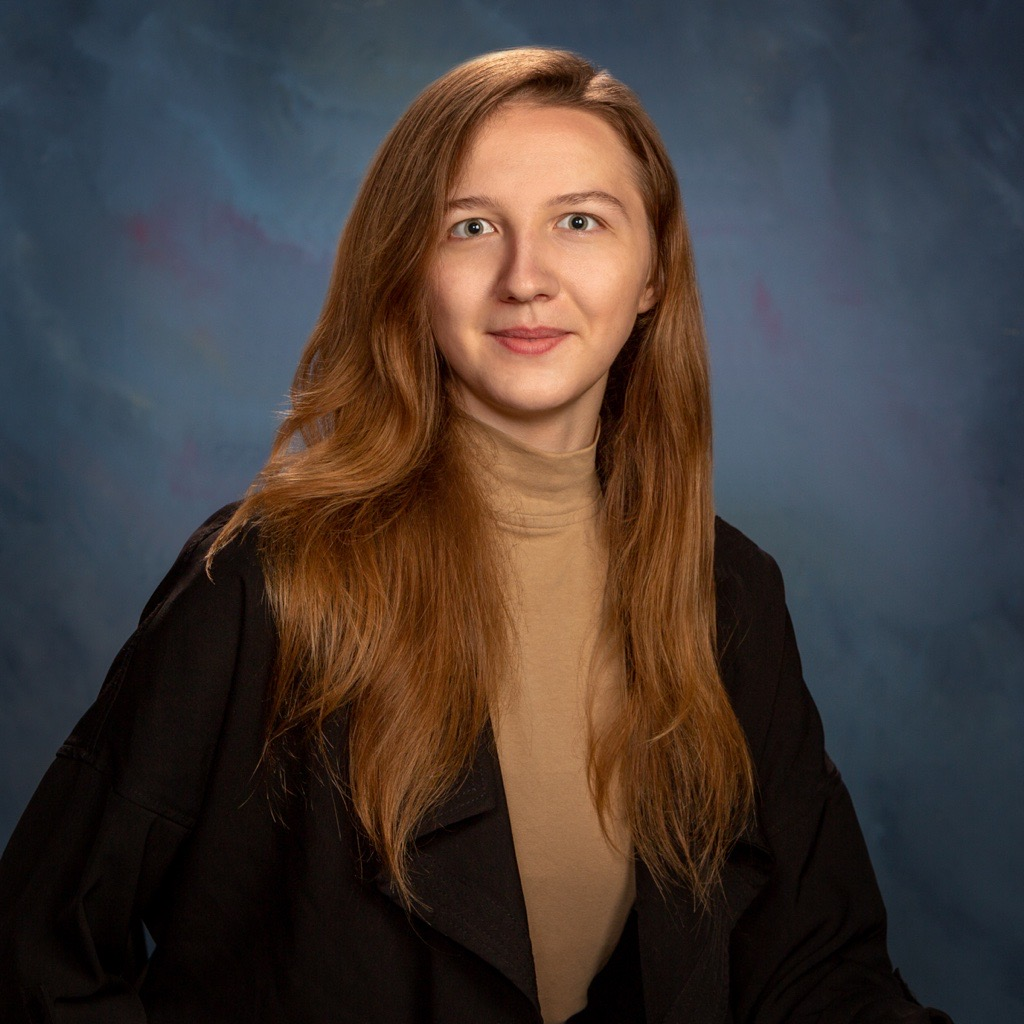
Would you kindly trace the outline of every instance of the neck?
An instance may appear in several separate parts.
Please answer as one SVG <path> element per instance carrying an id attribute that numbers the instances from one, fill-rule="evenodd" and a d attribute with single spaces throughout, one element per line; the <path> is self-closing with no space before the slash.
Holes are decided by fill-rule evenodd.
<path id="1" fill-rule="evenodd" d="M 574 452 L 590 446 L 596 437 L 598 425 L 598 410 L 576 408 L 568 410 L 546 410 L 540 413 L 507 413 L 475 400 L 470 396 L 463 396 L 460 405 L 467 416 L 494 428 L 522 443 L 545 452 L 554 453 Z"/>
<path id="2" fill-rule="evenodd" d="M 595 465 L 597 438 L 592 439 L 590 444 L 573 451 L 549 452 L 515 438 L 502 429 L 466 416 L 460 425 L 460 438 L 465 444 L 475 466 L 477 479 L 487 503 L 501 525 L 517 534 L 538 530 L 547 533 L 552 529 L 594 517 L 601 498 L 601 489 Z"/>

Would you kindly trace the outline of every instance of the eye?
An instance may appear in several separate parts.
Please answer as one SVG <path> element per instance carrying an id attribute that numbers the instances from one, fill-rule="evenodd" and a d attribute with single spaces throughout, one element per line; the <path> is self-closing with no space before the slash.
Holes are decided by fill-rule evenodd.
<path id="1" fill-rule="evenodd" d="M 570 213 L 559 220 L 556 226 L 565 227 L 575 232 L 583 232 L 593 230 L 600 227 L 600 223 L 595 217 L 580 213 Z"/>
<path id="2" fill-rule="evenodd" d="M 469 238 L 478 237 L 482 235 L 493 233 L 495 229 L 491 223 L 481 218 L 473 218 L 465 220 L 459 222 L 453 226 L 450 232 L 450 237 L 461 238 Z"/>

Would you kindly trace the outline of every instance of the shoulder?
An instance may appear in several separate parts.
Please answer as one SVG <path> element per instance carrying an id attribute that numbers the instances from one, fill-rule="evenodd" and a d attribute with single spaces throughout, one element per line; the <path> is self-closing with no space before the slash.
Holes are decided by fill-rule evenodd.
<path id="1" fill-rule="evenodd" d="M 208 567 L 207 556 L 217 538 L 237 507 L 237 503 L 231 503 L 218 510 L 196 529 L 186 541 L 171 567 L 146 604 L 140 618 L 140 628 L 145 628 L 150 620 L 169 605 L 194 603 L 206 597 L 215 605 L 227 605 L 228 592 L 242 588 L 255 597 L 265 590 L 258 548 L 258 538 L 256 528 L 245 529 L 218 551 Z"/>
<path id="2" fill-rule="evenodd" d="M 791 741 L 802 748 L 820 746 L 820 720 L 805 684 L 791 619 L 787 608 L 782 575 L 774 559 L 734 527 L 719 519 L 716 523 L 715 569 L 718 649 L 722 679 L 735 712 L 745 732 L 759 774 L 770 770 L 769 762 L 778 760 L 780 746 Z M 820 756 L 808 754 L 808 764 L 813 760 L 815 773 L 820 769 Z"/>
<path id="3" fill-rule="evenodd" d="M 775 559 L 735 527 L 716 516 L 714 565 L 720 654 L 725 657 L 739 645 L 759 638 L 764 642 L 772 635 L 781 636 L 786 620 L 785 594 L 782 575 Z"/>
<path id="4" fill-rule="evenodd" d="M 176 820 L 190 821 L 195 815 L 203 784 L 227 729 L 242 726 L 257 745 L 262 730 L 264 698 L 275 654 L 275 638 L 254 530 L 239 535 L 217 552 L 207 570 L 207 553 L 235 507 L 228 506 L 213 515 L 193 533 L 144 608 L 139 624 L 118 654 L 92 707 L 87 711 L 61 749 L 60 755 L 85 761 L 110 778 L 122 795 Z"/>
<path id="5" fill-rule="evenodd" d="M 244 529 L 208 559 L 209 552 L 237 506 L 229 504 L 210 517 L 191 535 L 143 609 L 137 628 L 122 652 L 128 665 L 144 669 L 152 679 L 162 679 L 172 670 L 176 692 L 184 692 L 201 682 L 194 673 L 201 671 L 207 680 L 195 698 L 201 700 L 215 693 L 209 682 L 219 670 L 221 676 L 238 663 L 245 649 L 269 646 L 274 642 L 256 529 Z"/>

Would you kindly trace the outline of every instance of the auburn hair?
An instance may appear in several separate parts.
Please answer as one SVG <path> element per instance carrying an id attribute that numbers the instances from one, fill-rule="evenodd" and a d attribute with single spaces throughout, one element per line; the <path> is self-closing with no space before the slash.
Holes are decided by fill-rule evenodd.
<path id="1" fill-rule="evenodd" d="M 424 285 L 440 239 L 443 216 L 464 157 L 484 121 L 505 103 L 524 102 L 591 111 L 616 129 L 633 159 L 650 226 L 659 301 L 637 323 L 608 376 L 596 466 L 605 498 L 609 555 L 602 635 L 621 649 L 627 675 L 620 715 L 589 737 L 591 791 L 604 822 L 617 785 L 634 847 L 660 884 L 675 878 L 705 901 L 718 880 L 725 855 L 752 813 L 753 773 L 745 739 L 720 680 L 716 651 L 710 394 L 704 330 L 693 256 L 675 173 L 656 128 L 631 90 L 575 54 L 543 47 L 494 52 L 460 65 L 427 87 L 393 126 L 370 165 L 341 237 L 323 310 L 298 365 L 290 401 L 267 462 L 209 553 L 209 559 L 240 530 L 254 524 L 279 642 L 265 757 L 288 737 L 301 737 L 334 778 L 403 899 L 413 901 L 407 856 L 417 825 L 469 771 L 515 650 L 496 530 L 465 452 L 451 374 L 431 336 Z M 332 750 L 325 727 L 340 712 L 347 718 L 347 750 Z"/>

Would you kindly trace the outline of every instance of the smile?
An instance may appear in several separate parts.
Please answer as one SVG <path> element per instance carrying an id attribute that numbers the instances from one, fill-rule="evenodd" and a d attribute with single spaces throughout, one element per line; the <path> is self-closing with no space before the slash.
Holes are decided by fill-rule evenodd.
<path id="1" fill-rule="evenodd" d="M 548 327 L 515 327 L 488 332 L 504 348 L 517 354 L 530 355 L 541 355 L 554 348 L 571 333 L 558 328 Z"/>

